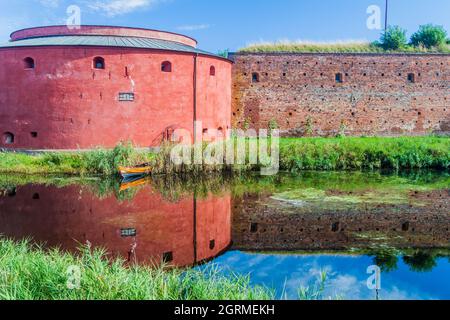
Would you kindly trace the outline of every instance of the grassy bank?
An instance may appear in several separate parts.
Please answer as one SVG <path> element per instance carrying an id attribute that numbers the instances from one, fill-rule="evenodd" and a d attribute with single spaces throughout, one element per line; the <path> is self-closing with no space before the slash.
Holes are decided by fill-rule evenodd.
<path id="1" fill-rule="evenodd" d="M 4 239 L 0 239 L 0 299 L 17 300 L 169 300 L 261 300 L 271 299 L 275 296 L 270 290 L 260 287 L 250 287 L 249 278 L 236 276 L 226 277 L 219 275 L 217 271 L 212 268 L 206 273 L 194 270 L 186 270 L 155 268 L 140 266 L 125 266 L 121 260 L 109 260 L 102 251 L 83 248 L 77 256 L 56 250 L 46 251 L 25 241 L 18 243 Z M 79 287 L 70 272 L 72 266 L 76 266 L 81 272 Z M 77 287 L 72 289 L 68 288 L 68 283 Z"/>
<path id="2" fill-rule="evenodd" d="M 362 137 L 356 138 L 281 138 L 280 143 L 280 169 L 284 171 L 297 172 L 305 170 L 323 170 L 327 171 L 344 170 L 389 169 L 433 169 L 448 170 L 450 166 L 450 137 L 412 137 L 382 138 L 378 137 L 366 138 Z M 100 149 L 88 152 L 72 153 L 51 153 L 36 155 L 30 155 L 14 153 L 0 153 L 0 173 L 47 174 L 90 174 L 111 175 L 116 173 L 119 165 L 134 165 L 145 162 L 151 162 L 155 169 L 155 173 L 188 173 L 193 174 L 209 172 L 232 171 L 245 171 L 258 170 L 260 165 L 229 166 L 225 165 L 189 165 L 175 166 L 170 160 L 170 146 L 163 147 L 161 152 L 157 154 L 134 150 L 131 145 L 119 145 L 113 150 L 104 150 Z"/>
<path id="3" fill-rule="evenodd" d="M 251 44 L 238 50 L 238 52 L 245 53 L 450 53 L 450 44 L 444 44 L 437 48 L 428 49 L 423 47 L 406 46 L 398 50 L 386 50 L 374 43 L 362 42 L 346 42 L 324 43 L 297 41 L 280 41 L 276 42 L 262 42 Z"/>

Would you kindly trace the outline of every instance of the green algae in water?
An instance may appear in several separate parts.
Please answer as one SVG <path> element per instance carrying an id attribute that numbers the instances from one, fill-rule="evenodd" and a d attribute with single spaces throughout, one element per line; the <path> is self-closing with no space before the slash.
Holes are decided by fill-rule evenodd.
<path id="1" fill-rule="evenodd" d="M 342 193 L 311 188 L 304 189 L 297 189 L 274 194 L 271 199 L 280 201 L 284 201 L 292 203 L 338 203 L 351 205 L 366 204 L 385 204 L 390 205 L 413 204 L 417 206 L 424 205 L 419 201 L 410 199 L 409 192 L 408 190 L 397 190 L 393 189 L 381 190 L 369 190 L 356 193 Z"/>

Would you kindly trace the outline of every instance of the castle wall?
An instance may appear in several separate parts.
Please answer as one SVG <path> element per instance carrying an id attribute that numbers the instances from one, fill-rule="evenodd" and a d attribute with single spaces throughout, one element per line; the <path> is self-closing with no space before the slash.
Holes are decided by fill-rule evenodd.
<path id="1" fill-rule="evenodd" d="M 121 141 L 131 141 L 139 147 L 157 146 L 176 129 L 187 129 L 192 135 L 194 114 L 194 54 L 167 51 L 119 48 L 47 47 L 30 48 L 0 49 L 0 136 L 0 147 L 16 149 L 85 149 L 99 147 L 113 147 Z M 231 85 L 231 63 L 223 59 L 199 55 L 197 62 L 197 119 L 207 129 L 230 128 Z M 105 58 L 105 69 L 93 69 L 93 59 L 98 56 Z M 22 60 L 31 56 L 35 61 L 35 69 L 25 69 Z M 134 93 L 134 101 L 119 101 L 119 93 Z M 172 72 L 161 72 L 161 64 L 165 61 L 172 62 Z M 6 143 L 6 133 L 14 134 L 14 144 Z M 215 76 L 210 75 L 210 66 L 215 66 Z"/>
<path id="2" fill-rule="evenodd" d="M 344 132 L 349 135 L 423 135 L 431 133 L 450 133 L 450 55 L 446 54 L 251 54 L 239 53 L 232 56 L 235 63 L 233 70 L 232 119 L 233 125 L 242 128 L 264 129 L 275 126 L 281 129 L 283 134 L 289 136 L 302 136 L 309 135 L 332 136 Z M 336 81 L 339 73 L 342 82 Z"/>

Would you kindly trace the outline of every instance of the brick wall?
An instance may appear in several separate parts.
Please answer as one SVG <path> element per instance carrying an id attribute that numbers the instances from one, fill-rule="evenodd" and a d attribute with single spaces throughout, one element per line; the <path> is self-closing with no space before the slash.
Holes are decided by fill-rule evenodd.
<path id="1" fill-rule="evenodd" d="M 281 129 L 284 136 L 302 136 L 309 135 L 332 136 L 344 132 L 348 135 L 420 135 L 432 133 L 450 133 L 450 55 L 413 54 L 265 54 L 234 54 L 233 87 L 232 120 L 235 127 L 261 129 L 275 126 Z"/>
<path id="2" fill-rule="evenodd" d="M 377 243 L 399 248 L 415 248 L 448 247 L 450 236 L 448 231 L 450 227 L 448 216 L 450 205 L 445 190 L 419 192 L 413 194 L 411 198 L 422 202 L 422 206 L 385 204 L 353 206 L 346 208 L 325 208 L 322 203 L 317 204 L 309 203 L 303 206 L 290 206 L 270 205 L 269 196 L 261 195 L 247 195 L 233 200 L 232 228 L 233 250 L 263 250 L 267 251 L 290 250 L 340 250 L 352 248 L 360 248 L 367 249 Z"/>

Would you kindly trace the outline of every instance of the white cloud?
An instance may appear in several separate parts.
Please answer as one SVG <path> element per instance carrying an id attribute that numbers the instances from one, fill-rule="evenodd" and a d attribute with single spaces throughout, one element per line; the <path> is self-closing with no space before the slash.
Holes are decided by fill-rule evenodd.
<path id="1" fill-rule="evenodd" d="M 198 25 L 186 25 L 177 27 L 178 30 L 187 31 L 203 30 L 208 29 L 211 27 L 209 24 L 200 24 Z"/>
<path id="2" fill-rule="evenodd" d="M 132 12 L 139 9 L 143 9 L 152 7 L 162 1 L 160 0 L 104 0 L 100 1 L 96 1 L 88 4 L 88 7 L 92 9 L 97 11 L 101 11 L 107 15 L 107 16 L 112 17 Z"/>

